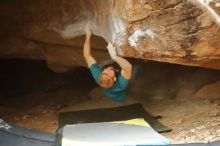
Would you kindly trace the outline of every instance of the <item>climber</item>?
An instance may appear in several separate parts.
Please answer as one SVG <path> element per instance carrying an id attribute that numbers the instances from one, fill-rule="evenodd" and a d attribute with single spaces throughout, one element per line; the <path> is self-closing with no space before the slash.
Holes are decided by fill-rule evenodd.
<path id="1" fill-rule="evenodd" d="M 87 23 L 84 30 L 86 34 L 86 37 L 83 50 L 83 54 L 86 61 L 94 79 L 95 79 L 96 83 L 100 86 L 104 88 L 104 94 L 108 97 L 109 97 L 115 101 L 123 101 L 127 96 L 128 85 L 131 78 L 132 70 L 132 65 L 125 59 L 117 55 L 116 50 L 116 48 L 110 43 L 109 42 L 107 48 L 111 58 L 115 62 L 121 67 L 121 72 L 117 72 L 113 66 L 109 66 L 106 68 L 102 68 L 98 65 L 93 57 L 92 58 L 91 51 L 90 43 L 91 31 L 90 27 Z"/>

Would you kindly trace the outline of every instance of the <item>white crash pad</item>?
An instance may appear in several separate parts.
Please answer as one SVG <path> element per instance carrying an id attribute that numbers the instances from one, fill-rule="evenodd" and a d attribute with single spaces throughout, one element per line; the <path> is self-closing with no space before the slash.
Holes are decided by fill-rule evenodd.
<path id="1" fill-rule="evenodd" d="M 133 120 L 123 121 L 113 122 L 91 123 L 87 123 L 71 125 L 66 125 L 62 130 L 62 146 L 139 146 L 160 145 L 170 145 L 170 140 L 169 140 L 158 133 L 152 128 L 151 128 L 149 124 L 142 119 L 131 119 Z"/>

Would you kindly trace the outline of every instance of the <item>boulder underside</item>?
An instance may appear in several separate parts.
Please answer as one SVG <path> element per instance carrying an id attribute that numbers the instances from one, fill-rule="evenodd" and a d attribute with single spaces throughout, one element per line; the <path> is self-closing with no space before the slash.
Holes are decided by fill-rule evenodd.
<path id="1" fill-rule="evenodd" d="M 94 35 L 92 38 L 92 52 L 98 63 L 104 63 L 110 59 L 106 48 L 107 42 L 112 42 L 117 48 L 118 54 L 125 57 L 129 57 L 146 60 L 152 60 L 193 66 L 197 66 L 216 69 L 220 69 L 220 19 L 218 15 L 220 14 L 220 2 L 217 0 L 213 0 L 207 5 L 199 0 L 88 0 L 83 0 L 79 1 L 67 0 L 63 1 L 57 0 L 34 0 L 30 1 L 26 0 L 9 0 L 0 2 L 0 16 L 1 20 L 0 29 L 0 36 L 1 40 L 0 45 L 0 58 L 10 59 L 15 58 L 19 58 L 45 60 L 50 68 L 57 72 L 65 72 L 71 70 L 77 66 L 86 66 L 82 53 L 82 49 L 85 37 L 84 25 L 89 22 Z"/>

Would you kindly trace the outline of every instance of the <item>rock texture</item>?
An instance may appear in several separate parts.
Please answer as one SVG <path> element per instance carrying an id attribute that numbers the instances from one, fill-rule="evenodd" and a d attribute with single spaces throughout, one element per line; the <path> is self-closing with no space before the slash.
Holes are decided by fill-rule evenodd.
<path id="1" fill-rule="evenodd" d="M 166 62 L 220 69 L 220 24 L 219 11 L 220 13 L 219 1 L 213 0 L 208 3 L 202 0 L 82 0 L 78 1 L 68 0 L 60 1 L 62 0 L 31 0 L 5 0 L 0 2 L 0 20 L 1 18 L 0 31 L 0 57 L 5 59 L 16 58 L 24 58 L 31 59 L 46 60 L 49 67 L 56 72 L 64 72 L 71 70 L 77 66 L 86 66 L 82 54 L 82 48 L 84 40 L 84 25 L 89 22 L 91 26 L 94 36 L 92 42 L 93 53 L 98 62 L 102 63 L 109 60 L 109 55 L 105 48 L 106 42 L 111 41 L 117 48 L 118 54 L 128 57 Z"/>

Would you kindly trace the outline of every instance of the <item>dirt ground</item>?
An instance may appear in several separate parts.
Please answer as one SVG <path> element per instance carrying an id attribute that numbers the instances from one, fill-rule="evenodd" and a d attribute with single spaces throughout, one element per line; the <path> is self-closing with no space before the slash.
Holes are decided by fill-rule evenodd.
<path id="1" fill-rule="evenodd" d="M 58 113 L 64 111 L 69 111 L 99 108 L 120 106 L 135 103 L 141 103 L 147 111 L 154 115 L 159 115 L 163 117 L 159 120 L 165 125 L 173 129 L 172 131 L 167 133 L 162 133 L 162 135 L 170 139 L 173 144 L 180 143 L 188 143 L 203 142 L 205 143 L 211 141 L 220 140 L 220 104 L 218 99 L 214 100 L 208 98 L 205 99 L 193 97 L 183 98 L 178 97 L 182 95 L 183 91 L 177 93 L 175 89 L 175 91 L 171 98 L 166 97 L 171 94 L 165 94 L 165 92 L 160 90 L 160 93 L 153 91 L 147 94 L 142 93 L 140 94 L 130 94 L 127 100 L 121 103 L 117 103 L 103 96 L 100 88 L 96 88 L 92 85 L 85 81 L 81 81 L 82 85 L 76 80 L 77 86 L 70 84 L 65 79 L 66 85 L 59 77 L 58 81 L 56 76 L 51 85 L 46 82 L 41 81 L 41 84 L 37 84 L 42 88 L 37 87 L 37 90 L 31 90 L 28 88 L 29 92 L 20 94 L 12 94 L 12 90 L 10 88 L 10 95 L 5 94 L 0 96 L 1 101 L 0 106 L 0 117 L 9 122 L 14 123 L 29 128 L 55 133 L 58 128 Z M 141 84 L 136 84 L 139 90 Z M 161 84 L 157 84 L 157 88 L 161 87 Z M 184 96 L 188 95 L 185 89 Z M 147 87 L 152 90 L 152 85 Z M 167 90 L 163 85 L 163 90 Z M 32 84 L 28 82 L 28 86 Z M 182 73 L 180 78 L 183 78 Z M 185 87 L 181 86 L 182 88 L 186 89 Z M 140 91 L 136 89 L 133 91 Z M 155 96 L 152 95 L 156 92 Z M 39 75 L 39 69 L 38 71 L 38 77 Z M 166 86 L 169 86 L 168 82 Z M 174 99 L 173 95 L 176 95 Z"/>
<path id="2" fill-rule="evenodd" d="M 41 93 L 41 92 L 29 94 L 23 101 L 21 100 L 15 102 L 18 104 L 6 105 L 0 107 L 0 111 L 1 117 L 10 122 L 29 128 L 55 133 L 58 127 L 58 118 L 57 116 L 60 111 L 68 111 L 88 109 L 107 107 L 112 107 L 134 103 L 138 102 L 143 104 L 146 110 L 155 115 L 159 115 L 163 117 L 159 120 L 167 126 L 173 129 L 171 132 L 161 134 L 163 135 L 171 140 L 173 144 L 176 143 L 183 143 L 206 142 L 220 140 L 220 105 L 213 103 L 209 100 L 193 99 L 182 100 L 178 99 L 168 100 L 170 99 L 149 99 L 145 98 L 129 97 L 125 102 L 121 103 L 117 103 L 105 97 L 92 98 L 88 99 L 88 97 L 77 97 L 81 99 L 71 98 L 74 93 L 79 91 L 74 91 L 70 89 L 67 92 L 67 89 L 62 89 L 47 93 Z M 62 97 L 64 96 L 70 96 L 63 99 Z M 32 100 L 27 100 L 26 98 L 31 99 Z"/>

